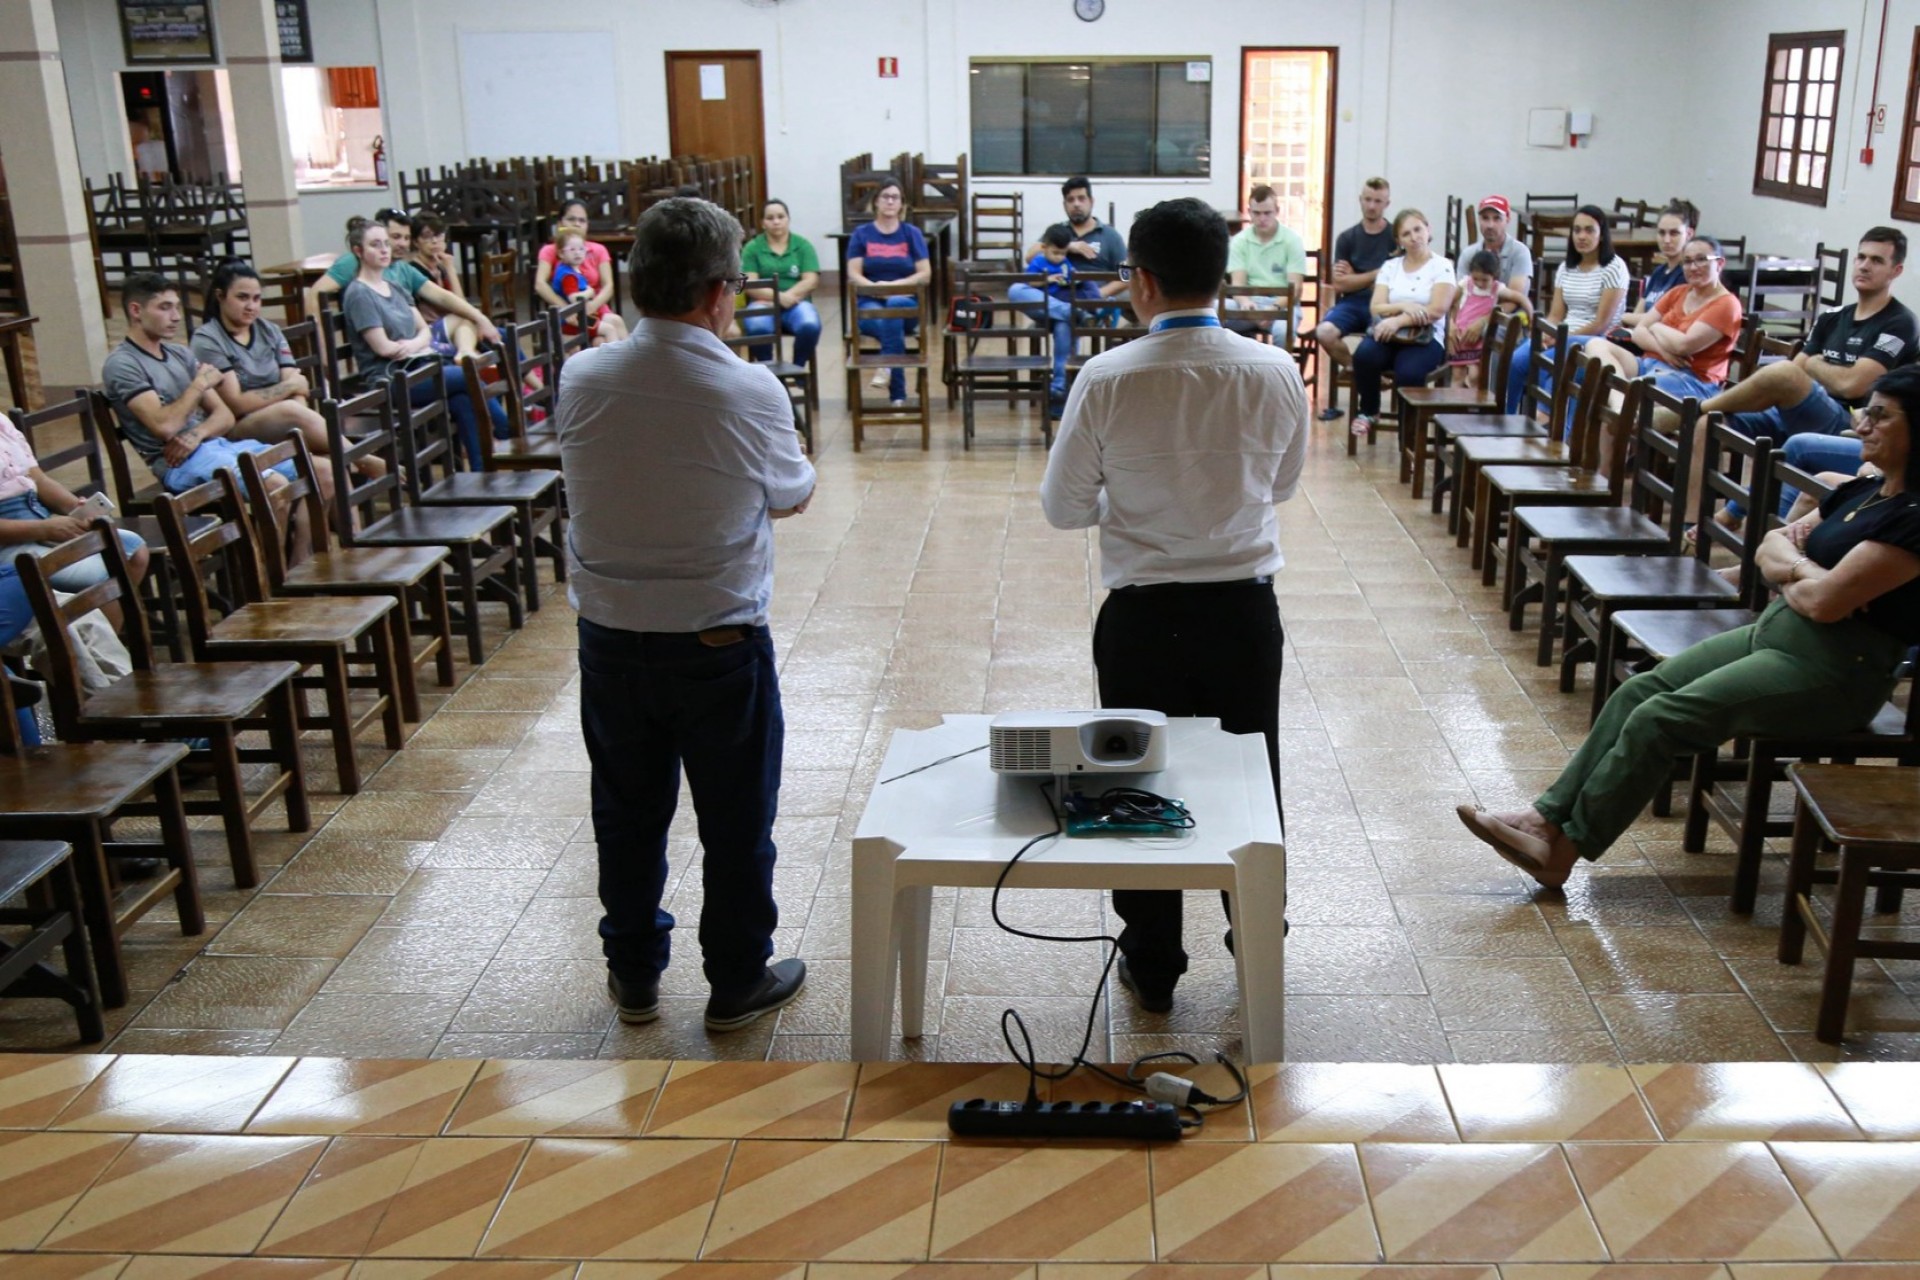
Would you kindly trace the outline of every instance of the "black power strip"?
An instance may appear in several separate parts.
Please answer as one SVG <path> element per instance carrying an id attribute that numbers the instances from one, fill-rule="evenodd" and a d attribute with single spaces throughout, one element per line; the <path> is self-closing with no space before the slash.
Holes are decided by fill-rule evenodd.
<path id="1" fill-rule="evenodd" d="M 955 1135 L 988 1138 L 1027 1137 L 1052 1138 L 1111 1138 L 1157 1140 L 1178 1140 L 1183 1132 L 1178 1110 L 1166 1103 L 1152 1101 L 1098 1102 L 1063 1101 L 1031 1105 L 1009 1101 L 991 1101 L 978 1098 L 952 1104 L 949 1111 L 949 1128 Z"/>

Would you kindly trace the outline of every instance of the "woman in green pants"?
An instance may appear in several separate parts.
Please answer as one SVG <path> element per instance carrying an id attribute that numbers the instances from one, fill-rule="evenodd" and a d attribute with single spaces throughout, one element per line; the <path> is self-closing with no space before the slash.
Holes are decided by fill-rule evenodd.
<path id="1" fill-rule="evenodd" d="M 1881 376 L 1856 424 L 1866 460 L 1882 473 L 1850 481 L 1834 491 L 1816 512 L 1768 534 L 1759 550 L 1759 567 L 1778 594 L 1756 623 L 1697 644 L 1619 687 L 1562 775 L 1528 810 L 1497 814 L 1462 804 L 1458 816 L 1475 835 L 1546 887 L 1563 885 L 1578 858 L 1598 859 L 1670 780 L 1674 756 L 1708 750 L 1736 737 L 1845 733 L 1869 724 L 1893 691 L 1895 668 L 1920 637 L 1920 454 L 1913 449 L 1913 424 L 1920 423 L 1920 366 L 1908 366 Z"/>

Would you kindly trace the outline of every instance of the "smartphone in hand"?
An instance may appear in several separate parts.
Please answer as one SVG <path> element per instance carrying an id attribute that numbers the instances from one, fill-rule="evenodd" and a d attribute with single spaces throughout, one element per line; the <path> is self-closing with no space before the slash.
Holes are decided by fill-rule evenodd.
<path id="1" fill-rule="evenodd" d="M 95 493 L 84 500 L 67 514 L 72 518 L 89 524 L 96 519 L 102 518 L 113 519 L 117 512 L 112 500 L 103 493 Z"/>

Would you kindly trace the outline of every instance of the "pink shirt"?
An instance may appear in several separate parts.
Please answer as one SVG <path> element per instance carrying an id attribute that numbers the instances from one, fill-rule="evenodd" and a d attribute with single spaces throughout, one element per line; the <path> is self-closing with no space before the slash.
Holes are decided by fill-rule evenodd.
<path id="1" fill-rule="evenodd" d="M 10 420 L 0 416 L 0 502 L 38 491 L 31 474 L 37 463 L 33 452 L 25 437 Z"/>
<path id="2" fill-rule="evenodd" d="M 588 240 L 584 262 L 578 268 L 596 293 L 601 286 L 601 265 L 611 265 L 611 254 L 603 245 Z M 551 243 L 541 246 L 537 260 L 552 269 L 558 262 L 556 246 Z"/>

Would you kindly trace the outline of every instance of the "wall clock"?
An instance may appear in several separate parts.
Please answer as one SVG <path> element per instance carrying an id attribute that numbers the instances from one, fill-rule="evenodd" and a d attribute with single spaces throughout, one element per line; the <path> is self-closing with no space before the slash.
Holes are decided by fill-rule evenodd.
<path id="1" fill-rule="evenodd" d="M 1103 16 L 1106 5 L 1106 0 L 1074 0 L 1073 6 L 1075 15 L 1083 21 L 1092 22 Z"/>

